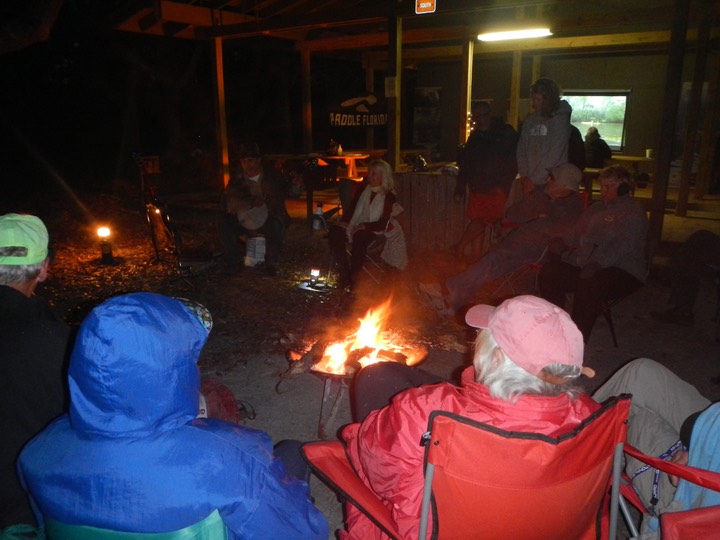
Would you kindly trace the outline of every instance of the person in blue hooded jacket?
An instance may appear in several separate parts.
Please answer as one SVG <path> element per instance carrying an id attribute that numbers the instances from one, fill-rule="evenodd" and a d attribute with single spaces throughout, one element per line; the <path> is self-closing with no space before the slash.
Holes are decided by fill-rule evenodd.
<path id="1" fill-rule="evenodd" d="M 272 441 L 266 433 L 218 420 L 197 418 L 200 378 L 196 363 L 212 324 L 208 312 L 204 307 L 153 293 L 135 293 L 112 298 L 94 309 L 81 325 L 69 365 L 70 410 L 33 439 L 22 452 L 18 465 L 21 481 L 29 492 L 39 523 L 46 520 L 127 532 L 170 532 L 190 526 L 218 511 L 231 539 L 270 538 L 327 539 L 329 527 L 323 515 L 311 503 L 307 484 L 288 476 L 281 461 L 273 457 Z"/>

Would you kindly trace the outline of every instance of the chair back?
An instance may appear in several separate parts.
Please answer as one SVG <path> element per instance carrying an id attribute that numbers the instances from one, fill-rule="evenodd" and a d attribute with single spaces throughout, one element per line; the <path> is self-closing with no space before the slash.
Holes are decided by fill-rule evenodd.
<path id="1" fill-rule="evenodd" d="M 46 539 L 51 540 L 228 540 L 227 528 L 218 511 L 216 510 L 201 521 L 187 527 L 175 531 L 158 533 L 147 533 L 125 532 L 82 525 L 70 525 L 47 519 L 45 521 Z"/>
<path id="2" fill-rule="evenodd" d="M 603 503 L 610 481 L 616 447 L 625 441 L 630 395 L 610 400 L 571 432 L 557 437 L 525 432 L 510 432 L 443 411 L 434 411 L 429 420 L 430 437 L 426 452 L 426 480 L 419 538 L 424 538 L 424 530 L 432 501 L 433 538 L 478 538 L 488 539 L 527 538 L 565 538 L 582 539 L 597 538 L 602 535 Z M 618 519 L 615 509 L 614 522 Z"/>

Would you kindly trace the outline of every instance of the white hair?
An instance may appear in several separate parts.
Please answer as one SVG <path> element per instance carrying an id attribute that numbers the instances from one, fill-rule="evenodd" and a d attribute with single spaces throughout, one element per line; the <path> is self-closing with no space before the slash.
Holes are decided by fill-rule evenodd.
<path id="1" fill-rule="evenodd" d="M 546 381 L 528 372 L 509 358 L 495 340 L 490 330 L 486 329 L 479 332 L 475 344 L 475 350 L 473 362 L 476 374 L 476 381 L 485 385 L 488 389 L 491 396 L 504 401 L 514 402 L 522 395 L 553 396 L 567 393 L 571 398 L 575 398 L 583 392 L 582 388 L 575 385 L 575 380 L 580 376 L 581 368 L 564 364 L 553 364 L 545 367 L 541 372 L 551 376 L 568 379 L 564 384 L 554 384 Z"/>
<path id="2" fill-rule="evenodd" d="M 20 284 L 24 282 L 33 280 L 39 276 L 42 270 L 45 260 L 39 263 L 28 265 L 0 265 L 0 285 L 10 286 Z"/>
<path id="3" fill-rule="evenodd" d="M 385 161 L 381 159 L 372 160 L 368 165 L 368 170 L 375 169 L 379 171 L 382 177 L 381 188 L 383 193 L 394 192 L 395 188 L 392 167 Z"/>

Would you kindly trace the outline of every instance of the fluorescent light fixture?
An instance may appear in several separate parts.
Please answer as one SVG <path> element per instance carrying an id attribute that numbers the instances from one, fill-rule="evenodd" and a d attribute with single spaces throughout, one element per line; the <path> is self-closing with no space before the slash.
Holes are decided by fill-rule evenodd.
<path id="1" fill-rule="evenodd" d="M 478 35 L 478 40 L 483 41 L 496 41 L 518 39 L 523 39 L 543 37 L 553 35 L 549 28 L 532 28 L 530 29 L 517 30 L 494 32 L 486 33 Z"/>

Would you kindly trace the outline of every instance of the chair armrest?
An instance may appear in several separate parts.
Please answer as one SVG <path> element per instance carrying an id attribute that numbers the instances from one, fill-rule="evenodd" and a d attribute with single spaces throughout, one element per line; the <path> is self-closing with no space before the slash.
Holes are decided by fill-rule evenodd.
<path id="1" fill-rule="evenodd" d="M 356 474 L 346 454 L 344 445 L 338 441 L 321 441 L 302 444 L 301 451 L 305 459 L 314 473 L 344 500 L 354 505 L 387 534 L 393 538 L 400 538 L 396 528 L 389 509 L 382 501 Z"/>

